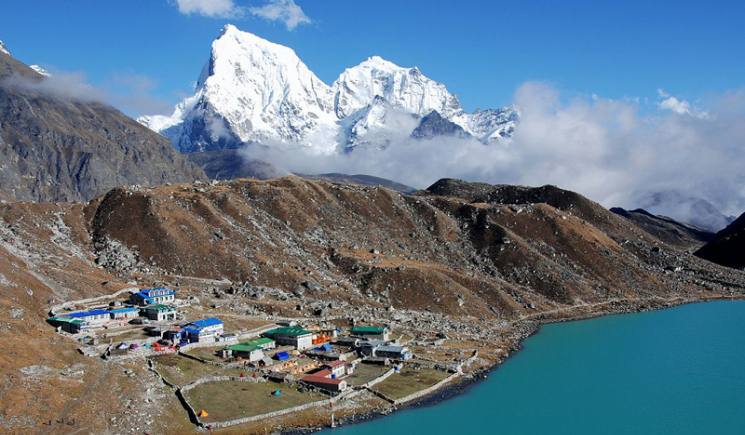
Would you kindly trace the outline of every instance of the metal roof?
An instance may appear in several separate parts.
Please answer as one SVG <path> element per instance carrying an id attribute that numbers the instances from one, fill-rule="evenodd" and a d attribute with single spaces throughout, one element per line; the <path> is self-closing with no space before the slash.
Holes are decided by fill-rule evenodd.
<path id="1" fill-rule="evenodd" d="M 170 295 L 175 294 L 175 290 L 169 288 L 161 287 L 156 288 L 142 289 L 137 293 L 146 298 L 153 297 L 152 293 L 156 293 L 154 296 Z"/>
<path id="2" fill-rule="evenodd" d="M 384 327 L 370 326 L 359 326 L 357 327 L 353 327 L 351 330 L 352 333 L 367 334 L 382 334 L 388 329 Z"/>
<path id="3" fill-rule="evenodd" d="M 164 304 L 154 304 L 148 306 L 144 308 L 146 311 L 150 310 L 154 310 L 159 312 L 164 311 L 174 311 L 177 309 L 176 308 L 170 305 Z"/>
<path id="4" fill-rule="evenodd" d="M 240 344 L 235 344 L 227 347 L 227 349 L 236 352 L 252 352 L 257 350 L 261 350 L 261 349 L 258 345 L 254 345 L 246 343 L 238 343 Z"/>
<path id="5" fill-rule="evenodd" d="M 48 319 L 46 319 L 50 322 L 67 323 L 78 324 L 78 325 L 83 323 L 84 322 L 80 320 L 67 317 L 52 317 Z"/>
<path id="6" fill-rule="evenodd" d="M 382 345 L 384 346 L 380 346 L 375 350 L 378 351 L 397 352 L 401 353 L 409 350 L 406 347 L 397 345 Z"/>
<path id="7" fill-rule="evenodd" d="M 93 316 L 102 315 L 108 315 L 109 311 L 102 309 L 94 309 L 96 310 L 92 310 L 80 312 L 76 312 L 62 315 L 63 317 L 78 318 Z"/>
<path id="8" fill-rule="evenodd" d="M 272 336 L 282 335 L 284 336 L 297 337 L 311 334 L 311 332 L 303 328 L 298 326 L 292 327 L 281 327 L 269 330 L 263 333 L 262 335 L 271 337 Z"/>
<path id="9" fill-rule="evenodd" d="M 223 324 L 223 321 L 217 318 L 212 317 L 208 318 L 202 319 L 189 323 L 188 325 L 193 327 L 197 329 L 201 329 L 207 327 L 221 325 Z"/>
<path id="10" fill-rule="evenodd" d="M 108 311 L 111 313 L 123 313 L 128 312 L 139 311 L 139 308 L 133 307 L 123 307 L 125 308 L 112 309 Z"/>
<path id="11" fill-rule="evenodd" d="M 247 341 L 242 343 L 245 344 L 254 345 L 259 346 L 269 344 L 274 342 L 275 341 L 270 338 L 264 337 L 259 337 Z"/>

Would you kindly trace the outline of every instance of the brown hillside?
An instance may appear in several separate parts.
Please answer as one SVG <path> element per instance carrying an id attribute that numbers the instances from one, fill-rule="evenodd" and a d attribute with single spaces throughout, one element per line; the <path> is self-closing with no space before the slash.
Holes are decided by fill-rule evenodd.
<path id="1" fill-rule="evenodd" d="M 32 428 L 45 432 L 71 432 L 70 426 L 53 426 L 61 418 L 75 419 L 75 430 L 98 434 L 126 423 L 124 415 L 150 414 L 152 432 L 192 429 L 172 393 L 166 391 L 138 364 L 109 363 L 77 354 L 75 344 L 59 336 L 44 322 L 50 305 L 72 299 L 107 294 L 126 287 L 162 282 L 178 289 L 181 295 L 199 296 L 198 311 L 239 320 L 248 313 L 310 318 L 320 315 L 385 319 L 392 324 L 437 331 L 440 319 L 454 320 L 447 333 L 469 332 L 476 336 L 488 329 L 526 318 L 562 319 L 578 308 L 587 315 L 704 298 L 743 294 L 745 273 L 720 267 L 666 245 L 627 220 L 578 195 L 555 188 L 515 188 L 448 181 L 452 188 L 439 188 L 409 196 L 385 189 L 287 177 L 264 181 L 244 179 L 222 183 L 115 189 L 85 205 L 16 203 L 0 204 L 0 326 L 6 339 L 0 365 L 4 377 L 0 391 L 1 431 L 27 433 Z M 281 297 L 247 297 L 258 289 L 271 289 Z M 160 407 L 149 405 L 145 398 L 161 397 Z M 138 375 L 129 378 L 124 370 L 134 370 Z"/>

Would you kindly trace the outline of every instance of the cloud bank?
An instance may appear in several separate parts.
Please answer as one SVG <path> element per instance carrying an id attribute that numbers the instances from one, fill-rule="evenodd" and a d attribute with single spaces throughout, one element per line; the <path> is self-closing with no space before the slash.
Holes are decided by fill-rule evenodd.
<path id="1" fill-rule="evenodd" d="M 262 6 L 249 8 L 250 13 L 255 16 L 271 21 L 277 21 L 283 23 L 289 31 L 302 24 L 310 24 L 311 20 L 297 4 L 292 0 L 272 0 Z"/>
<path id="2" fill-rule="evenodd" d="M 233 0 L 176 0 L 176 4 L 180 13 L 187 15 L 192 15 L 192 14 L 215 18 L 233 18 L 242 15 L 242 9 L 235 4 Z"/>
<path id="3" fill-rule="evenodd" d="M 535 185 L 552 184 L 582 193 L 606 206 L 638 207 L 645 204 L 658 212 L 665 212 L 666 195 L 674 195 L 677 202 L 705 200 L 728 215 L 740 215 L 745 208 L 745 91 L 733 92 L 714 98 L 707 116 L 699 116 L 688 107 L 689 111 L 661 110 L 650 113 L 636 101 L 604 99 L 596 96 L 563 100 L 558 91 L 546 83 L 525 83 L 515 92 L 514 103 L 521 108 L 522 118 L 511 143 L 484 145 L 478 141 L 449 138 L 422 140 L 408 139 L 394 143 L 383 150 L 359 147 L 350 153 L 327 156 L 312 155 L 301 145 L 276 145 L 267 148 L 253 147 L 246 152 L 252 158 L 265 160 L 290 171 L 304 173 L 343 172 L 376 175 L 423 188 L 440 178 L 451 177 L 483 182 Z M 697 216 L 687 216 L 681 205 L 667 209 L 673 217 L 694 222 Z"/>
<path id="4" fill-rule="evenodd" d="M 248 14 L 269 21 L 283 23 L 288 30 L 293 30 L 301 24 L 310 24 L 312 21 L 294 0 L 268 0 L 264 5 L 240 6 L 233 0 L 174 0 L 179 12 L 185 15 L 199 15 L 212 18 L 240 18 Z"/>
<path id="5" fill-rule="evenodd" d="M 26 92 L 42 94 L 48 97 L 63 100 L 104 103 L 115 107 L 128 115 L 133 116 L 142 113 L 154 113 L 168 111 L 173 104 L 153 95 L 157 83 L 148 76 L 131 72 L 115 74 L 99 85 L 91 84 L 84 73 L 54 70 L 41 79 L 35 79 L 18 75 L 14 75 L 0 81 L 0 86 L 15 88 Z"/>

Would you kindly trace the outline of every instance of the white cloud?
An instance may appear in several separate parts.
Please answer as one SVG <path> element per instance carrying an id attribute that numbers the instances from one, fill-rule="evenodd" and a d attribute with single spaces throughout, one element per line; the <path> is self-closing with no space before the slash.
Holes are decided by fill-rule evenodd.
<path id="1" fill-rule="evenodd" d="M 680 115 L 686 115 L 703 118 L 709 115 L 705 112 L 694 108 L 688 101 L 680 99 L 674 96 L 669 94 L 663 89 L 658 89 L 658 95 L 660 99 L 657 107 L 663 110 L 668 110 Z"/>
<path id="2" fill-rule="evenodd" d="M 156 86 L 155 81 L 145 75 L 130 72 L 115 74 L 99 85 L 91 84 L 84 73 L 78 72 L 61 71 L 55 69 L 41 80 L 37 80 L 17 75 L 12 76 L 0 81 L 0 86 L 22 89 L 27 92 L 42 94 L 53 98 L 86 102 L 98 102 L 108 104 L 115 107 L 128 115 L 134 116 L 144 113 L 156 113 L 169 110 L 172 106 L 172 102 L 168 102 L 152 94 Z"/>
<path id="3" fill-rule="evenodd" d="M 301 7 L 292 0 L 271 0 L 263 6 L 257 6 L 249 8 L 249 12 L 253 15 L 271 21 L 279 21 L 285 24 L 288 30 L 292 30 L 299 25 L 311 23 L 311 19 L 305 14 Z"/>
<path id="4" fill-rule="evenodd" d="M 448 138 L 425 140 L 404 139 L 383 150 L 360 147 L 352 152 L 329 156 L 312 155 L 302 146 L 275 146 L 270 149 L 252 148 L 246 152 L 252 158 L 269 161 L 283 169 L 303 173 L 341 172 L 378 175 L 423 189 L 443 176 L 483 182 L 535 185 L 552 184 L 584 194 L 606 206 L 639 207 L 652 193 L 676 191 L 694 198 L 703 198 L 728 215 L 738 215 L 745 210 L 745 149 L 741 146 L 745 133 L 745 91 L 728 93 L 714 100 L 709 117 L 701 118 L 666 112 L 648 114 L 636 101 L 605 99 L 597 96 L 563 101 L 555 89 L 543 83 L 526 83 L 515 92 L 514 103 L 521 108 L 522 119 L 510 144 L 484 145 L 477 141 Z"/>
<path id="5" fill-rule="evenodd" d="M 177 5 L 180 13 L 188 15 L 193 14 L 216 18 L 233 18 L 242 15 L 243 10 L 235 4 L 233 0 L 176 0 Z"/>

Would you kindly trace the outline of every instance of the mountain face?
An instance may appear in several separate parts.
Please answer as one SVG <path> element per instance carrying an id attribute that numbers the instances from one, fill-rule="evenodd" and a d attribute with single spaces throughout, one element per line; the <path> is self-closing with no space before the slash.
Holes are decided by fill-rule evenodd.
<path id="1" fill-rule="evenodd" d="M 456 97 L 448 92 L 444 85 L 428 78 L 421 73 L 418 68 L 406 68 L 400 67 L 378 56 L 373 56 L 354 67 L 346 69 L 333 84 L 335 112 L 339 118 L 343 118 L 364 107 L 376 97 L 381 97 L 392 105 L 407 112 L 422 116 L 436 110 L 447 117 L 461 112 L 460 104 Z"/>
<path id="2" fill-rule="evenodd" d="M 464 138 L 471 137 L 461 126 L 440 115 L 437 111 L 433 111 L 423 117 L 415 130 L 411 134 L 412 137 L 417 138 L 431 138 L 441 136 Z"/>
<path id="3" fill-rule="evenodd" d="M 156 116 L 142 119 L 143 123 L 171 138 L 177 148 L 183 152 L 190 152 L 235 147 L 246 142 L 271 143 L 275 141 L 298 142 L 308 138 L 309 133 L 325 126 L 333 126 L 336 120 L 332 106 L 333 94 L 331 88 L 315 76 L 291 49 L 268 41 L 229 25 L 224 28 L 221 36 L 212 43 L 211 56 L 198 81 L 196 94 L 182 102 L 171 117 Z M 323 143 L 309 143 L 322 150 Z"/>
<path id="4" fill-rule="evenodd" d="M 228 24 L 212 44 L 210 57 L 198 80 L 195 94 L 180 103 L 171 116 L 159 115 L 140 117 L 141 123 L 171 139 L 175 147 L 182 152 L 196 152 L 239 147 L 247 142 L 270 146 L 276 143 L 301 144 L 320 154 L 350 151 L 361 144 L 381 148 L 409 137 L 424 116 L 434 111 L 484 143 L 509 139 L 519 118 L 517 110 L 513 108 L 481 111 L 471 114 L 464 112 L 456 96 L 448 92 L 444 85 L 428 78 L 418 68 L 403 68 L 374 55 L 358 65 L 347 69 L 330 85 L 325 84 L 301 61 L 293 50 L 239 30 Z"/>
<path id="5" fill-rule="evenodd" d="M 678 222 L 668 217 L 654 215 L 642 209 L 630 210 L 626 210 L 622 208 L 611 208 L 610 211 L 631 221 L 659 239 L 671 245 L 685 249 L 698 248 L 707 242 L 711 241 L 714 237 L 714 233 L 686 224 Z"/>
<path id="6" fill-rule="evenodd" d="M 721 265 L 738 269 L 745 269 L 745 213 L 733 222 L 726 228 L 721 231 L 708 243 L 698 250 L 695 254 L 700 257 Z"/>
<path id="7" fill-rule="evenodd" d="M 0 186 L 10 198 L 21 200 L 52 201 L 78 201 L 90 199 L 116 186 L 132 184 L 154 185 L 169 182 L 189 182 L 206 178 L 201 170 L 188 162 L 174 150 L 168 141 L 111 107 L 101 103 L 79 100 L 58 92 L 45 76 L 11 57 L 6 48 L 0 51 Z"/>

